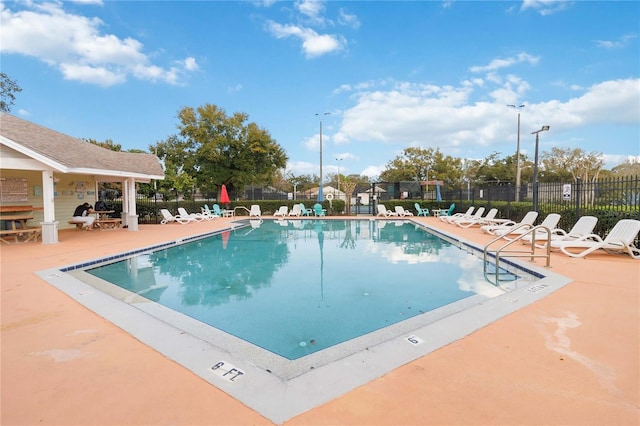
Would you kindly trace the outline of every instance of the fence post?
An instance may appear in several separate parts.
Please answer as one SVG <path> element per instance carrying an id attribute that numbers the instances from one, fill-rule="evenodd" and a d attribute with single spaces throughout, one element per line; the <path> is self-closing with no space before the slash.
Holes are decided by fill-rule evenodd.
<path id="1" fill-rule="evenodd" d="M 576 180 L 576 218 L 580 217 L 581 198 L 582 190 L 582 181 L 580 177 L 579 176 Z"/>
<path id="2" fill-rule="evenodd" d="M 640 208 L 640 189 L 638 175 L 636 175 L 635 178 L 635 182 L 633 182 L 633 177 L 632 180 L 633 186 L 631 191 L 632 202 L 634 206 L 635 206 L 638 213 L 638 215 L 637 219 L 640 220 Z"/>

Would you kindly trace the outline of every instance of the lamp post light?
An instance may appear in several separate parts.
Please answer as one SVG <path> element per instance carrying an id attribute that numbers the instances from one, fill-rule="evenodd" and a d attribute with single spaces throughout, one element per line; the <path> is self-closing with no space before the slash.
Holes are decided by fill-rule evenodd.
<path id="1" fill-rule="evenodd" d="M 337 165 L 337 188 L 339 192 L 340 190 L 340 162 L 342 159 L 338 157 L 336 157 Z"/>
<path id="2" fill-rule="evenodd" d="M 516 189 L 515 200 L 517 203 L 520 199 L 521 173 L 520 152 L 520 110 L 526 106 L 523 104 L 517 106 L 512 104 L 506 106 L 513 108 L 517 111 L 517 139 L 516 162 Z"/>
<path id="3" fill-rule="evenodd" d="M 317 116 L 320 116 L 320 136 L 319 140 L 320 144 L 320 182 L 317 199 L 318 202 L 324 202 L 323 187 L 323 154 L 322 131 L 322 117 L 331 113 L 329 112 L 325 112 L 321 114 L 319 113 L 314 114 Z"/>
<path id="4" fill-rule="evenodd" d="M 539 185 L 538 180 L 538 161 L 539 139 L 539 133 L 543 131 L 547 131 L 550 129 L 550 125 L 545 125 L 539 130 L 535 131 L 530 134 L 536 134 L 535 145 L 535 150 L 533 182 L 533 210 L 538 212 L 538 189 Z"/>

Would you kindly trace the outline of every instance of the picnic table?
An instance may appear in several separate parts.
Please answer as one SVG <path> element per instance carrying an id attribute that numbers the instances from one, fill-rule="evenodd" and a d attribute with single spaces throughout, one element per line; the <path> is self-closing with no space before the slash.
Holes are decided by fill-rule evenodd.
<path id="1" fill-rule="evenodd" d="M 109 215 L 115 212 L 114 210 L 109 210 L 95 211 L 92 212 L 96 215 L 96 221 L 94 222 L 94 226 L 102 230 L 109 230 L 118 229 L 122 226 L 122 222 L 120 218 L 111 218 Z"/>
<path id="2" fill-rule="evenodd" d="M 93 227 L 103 230 L 110 230 L 119 229 L 122 225 L 122 220 L 119 218 L 111 218 L 108 216 L 116 211 L 112 210 L 103 210 L 97 211 L 95 210 L 90 213 L 95 215 L 96 219 L 93 224 Z M 68 221 L 69 224 L 74 224 L 77 230 L 81 230 L 83 228 L 84 222 L 75 222 L 73 219 Z"/>
<path id="3" fill-rule="evenodd" d="M 12 242 L 18 243 L 19 242 L 36 241 L 41 235 L 41 227 L 28 227 L 27 222 L 35 217 L 27 215 L 16 214 L 14 215 L 4 215 L 0 216 L 0 220 L 1 224 L 0 228 L 0 240 L 3 242 L 8 244 Z M 13 237 L 13 241 L 8 240 L 9 237 Z"/>

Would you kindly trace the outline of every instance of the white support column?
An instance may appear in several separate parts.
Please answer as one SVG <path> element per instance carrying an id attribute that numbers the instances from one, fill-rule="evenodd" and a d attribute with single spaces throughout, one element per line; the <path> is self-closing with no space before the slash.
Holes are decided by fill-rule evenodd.
<path id="1" fill-rule="evenodd" d="M 138 218 L 136 210 L 136 186 L 134 178 L 129 178 L 125 182 L 126 193 L 124 201 L 126 204 L 126 224 L 129 231 L 138 231 Z M 125 213 L 123 210 L 123 217 Z"/>
<path id="2" fill-rule="evenodd" d="M 55 219 L 54 183 L 53 172 L 44 170 L 46 171 L 42 171 L 42 193 L 43 207 L 44 221 L 40 222 L 42 229 L 42 244 L 54 244 L 59 242 L 58 237 L 58 223 Z"/>

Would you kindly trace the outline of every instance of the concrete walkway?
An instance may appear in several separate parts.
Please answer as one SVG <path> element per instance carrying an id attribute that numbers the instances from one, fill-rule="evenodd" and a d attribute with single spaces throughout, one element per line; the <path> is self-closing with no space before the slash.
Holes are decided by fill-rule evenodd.
<path id="1" fill-rule="evenodd" d="M 464 425 L 473 424 L 640 425 L 640 262 L 625 255 L 594 254 L 580 260 L 553 253 L 552 270 L 575 281 L 547 297 L 476 332 L 327 403 L 289 420 L 286 425 Z M 265 418 L 137 340 L 37 277 L 33 272 L 129 250 L 223 227 L 229 219 L 185 225 L 140 225 L 140 232 L 116 231 L 94 232 L 61 231 L 59 245 L 32 243 L 1 246 L 1 425 L 259 425 L 272 424 Z M 461 229 L 432 218 L 418 218 L 421 222 L 481 244 L 491 239 L 476 229 Z"/>

